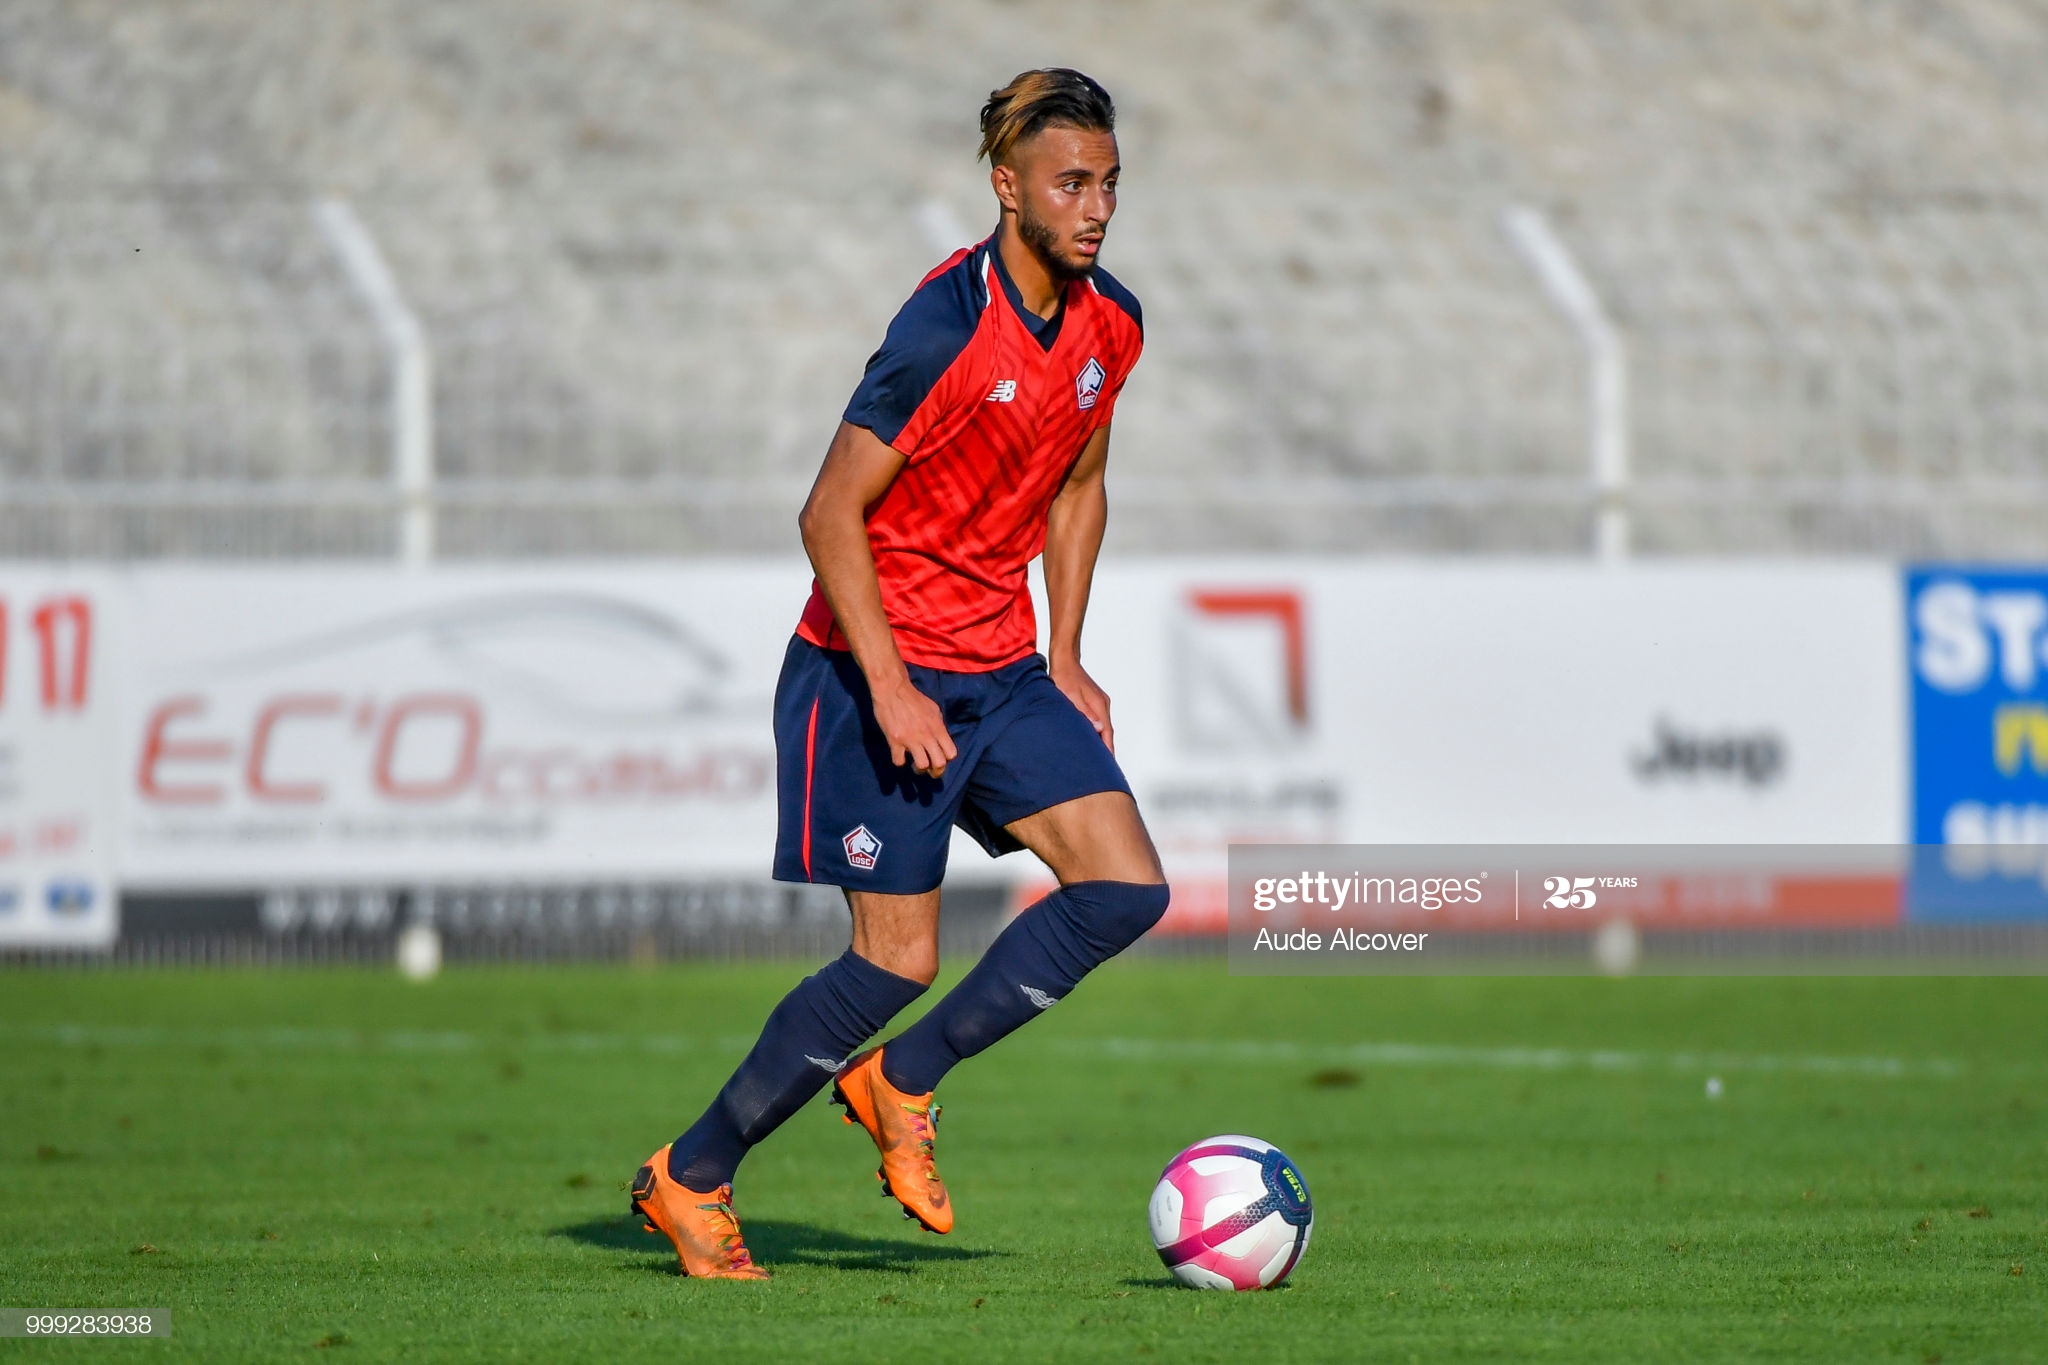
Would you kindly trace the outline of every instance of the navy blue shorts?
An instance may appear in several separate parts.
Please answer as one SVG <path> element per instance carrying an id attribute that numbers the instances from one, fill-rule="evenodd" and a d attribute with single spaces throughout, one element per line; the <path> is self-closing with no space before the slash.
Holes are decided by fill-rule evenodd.
<path id="1" fill-rule="evenodd" d="M 778 761 L 779 825 L 773 875 L 777 880 L 824 883 L 889 894 L 919 894 L 938 887 L 945 871 L 952 827 L 957 824 L 996 857 L 1022 847 L 1002 826 L 1071 799 L 1106 791 L 1131 791 L 1120 768 L 1093 726 L 1049 678 L 1043 658 L 1036 655 L 987 673 L 950 672 L 911 665 L 912 683 L 938 705 L 959 754 L 937 781 L 894 763 L 874 715 L 865 679 L 849 651 L 827 651 L 798 636 L 788 648 L 775 697 L 775 725 Z"/>

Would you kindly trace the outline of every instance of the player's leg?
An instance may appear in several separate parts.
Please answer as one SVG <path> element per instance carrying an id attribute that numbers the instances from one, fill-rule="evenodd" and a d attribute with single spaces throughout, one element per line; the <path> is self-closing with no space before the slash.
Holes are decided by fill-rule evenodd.
<path id="1" fill-rule="evenodd" d="M 891 895 L 849 889 L 845 892 L 852 918 L 851 952 L 896 975 L 928 986 L 937 974 L 940 895 L 937 889 L 918 895 Z"/>
<path id="2" fill-rule="evenodd" d="M 917 896 L 849 896 L 855 903 L 855 946 L 797 985 L 772 1010 L 751 1050 L 694 1124 L 644 1165 L 635 1180 L 632 1204 L 652 1229 L 667 1234 L 676 1247 L 686 1274 L 699 1277 L 755 1278 L 763 1274 L 751 1261 L 731 1208 L 731 1185 L 742 1158 L 831 1081 L 854 1052 L 926 988 L 936 967 L 937 891 Z M 868 956 L 916 970 L 919 963 L 932 964 L 917 975 L 898 974 Z"/>
<path id="3" fill-rule="evenodd" d="M 846 1108 L 845 1122 L 864 1128 L 875 1143 L 881 1159 L 877 1174 L 884 1195 L 896 1198 L 908 1216 L 933 1232 L 946 1233 L 953 1224 L 948 1196 L 933 1164 L 937 1111 L 926 1096 L 905 1095 L 889 1086 L 879 1073 L 874 1051 L 851 1057 L 834 1078 L 833 1102 Z M 927 983 L 937 974 L 938 892 L 921 899 L 848 893 L 854 912 L 854 948 L 908 977 Z"/>
<path id="4" fill-rule="evenodd" d="M 910 1216 L 935 1233 L 950 1231 L 955 1216 L 935 1163 L 937 1106 L 931 1093 L 952 1065 L 989 1047 L 1065 995 L 1086 973 L 1136 940 L 1165 912 L 1168 894 L 1155 852 L 1128 791 L 1110 790 L 1073 798 L 1003 825 L 1009 837 L 1038 852 L 1064 884 L 1011 922 L 969 974 L 928 1013 L 888 1044 L 854 1058 L 835 1083 L 835 1098 L 870 1132 L 883 1156 L 882 1183 Z M 1035 753 L 1056 753 L 1062 746 L 1056 743 Z"/>
<path id="5" fill-rule="evenodd" d="M 668 1171 L 686 1189 L 706 1192 L 731 1181 L 742 1158 L 825 1086 L 858 1048 L 922 993 L 936 972 L 937 890 L 912 897 L 849 893 L 854 915 L 854 947 L 795 986 L 771 1012 L 751 1050 L 698 1120 L 671 1144 Z M 910 967 L 910 972 L 895 971 L 882 963 Z"/>
<path id="6" fill-rule="evenodd" d="M 687 1275 L 738 1278 L 751 1264 L 730 1208 L 730 1186 L 745 1154 L 795 1113 L 844 1067 L 852 1054 L 925 989 L 937 970 L 938 891 L 913 896 L 848 892 L 853 918 L 853 947 L 796 986 L 772 1010 L 751 1050 L 698 1120 L 643 1167 L 634 1189 L 634 1207 L 677 1244 Z"/>
<path id="7" fill-rule="evenodd" d="M 1062 885 L 1097 880 L 1158 885 L 1166 880 L 1155 848 L 1132 796 L 1126 791 L 1105 791 L 1067 801 L 1007 823 L 1004 828 L 1048 865 Z"/>
<path id="8" fill-rule="evenodd" d="M 953 1065 L 988 1048 L 1064 997 L 1086 974 L 1132 944 L 1164 914 L 1170 896 L 1151 841 L 1128 791 L 1105 791 L 1070 800 L 1009 823 L 1004 828 L 1047 863 L 1062 884 L 1024 911 L 1002 932 L 974 968 L 940 1002 L 885 1048 L 884 1070 L 893 1085 L 912 1094 L 931 1092 Z"/>
<path id="9" fill-rule="evenodd" d="M 847 952 L 798 984 L 773 1008 L 752 1049 L 694 1124 L 644 1165 L 635 1184 L 634 1207 L 675 1242 L 687 1273 L 723 1275 L 749 1265 L 730 1210 L 730 1184 L 743 1156 L 830 1081 L 855 1050 L 925 990 L 936 969 L 937 889 L 949 836 L 950 810 L 925 800 L 925 792 L 879 788 L 864 686 L 851 686 L 840 660 L 801 641 L 793 643 L 777 690 L 776 717 L 780 819 L 775 869 L 779 879 L 841 883 L 866 880 L 876 890 L 846 888 L 853 917 L 853 944 Z"/>
<path id="10" fill-rule="evenodd" d="M 730 1181 L 742 1157 L 831 1080 L 854 1051 L 922 992 L 936 973 L 938 890 L 950 835 L 948 807 L 906 770 L 894 768 L 873 718 L 864 680 L 848 655 L 826 651 L 800 639 L 790 645 L 775 698 L 779 812 L 775 873 L 780 880 L 834 883 L 844 889 L 852 916 L 852 944 L 845 954 L 795 986 L 771 1012 L 753 1048 L 702 1116 L 671 1145 L 668 1169 L 673 1179 L 690 1190 L 706 1191 Z"/>

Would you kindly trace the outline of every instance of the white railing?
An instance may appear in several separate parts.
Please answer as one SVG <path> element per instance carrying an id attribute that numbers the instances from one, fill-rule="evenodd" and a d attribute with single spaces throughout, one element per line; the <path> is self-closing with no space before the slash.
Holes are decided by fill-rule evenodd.
<path id="1" fill-rule="evenodd" d="M 1565 315 L 1584 346 L 1588 363 L 1589 459 L 1592 485 L 1597 502 L 1594 554 L 1605 563 L 1620 563 L 1628 554 L 1628 517 L 1626 498 L 1629 475 L 1626 353 L 1622 337 L 1581 267 L 1541 213 L 1526 205 L 1509 209 L 1504 220 L 1510 239 L 1535 271 L 1549 297 Z"/>
<path id="2" fill-rule="evenodd" d="M 2048 246 L 2008 234 L 1983 251 L 1984 225 L 1931 207 L 1874 235 L 1824 206 L 1735 201 L 1608 214 L 1384 199 L 1307 204 L 1345 234 L 1263 276 L 1218 281 L 1215 300 L 1184 284 L 1180 215 L 1133 216 L 1126 277 L 1148 280 L 1148 358 L 1121 411 L 1111 543 L 1142 550 L 1272 548 L 1570 553 L 1835 552 L 2004 556 L 2048 554 L 2048 406 L 2027 379 L 2048 363 L 2048 335 L 2019 324 L 2039 310 Z M 429 265 L 428 228 L 389 208 L 280 200 L 168 205 L 140 201 L 0 203 L 0 233 L 15 254 L 0 288 L 0 556 L 299 555 L 477 556 L 782 550 L 872 317 L 845 321 L 850 340 L 766 329 L 759 390 L 678 397 L 691 355 L 717 365 L 690 313 L 657 311 L 578 333 L 520 290 L 513 260 L 460 299 Z M 679 347 L 643 372 L 588 359 L 612 330 Z M 930 250 L 968 234 L 961 216 L 925 203 L 906 226 Z"/>
<path id="3" fill-rule="evenodd" d="M 328 198 L 313 205 L 314 219 L 372 314 L 389 349 L 392 368 L 392 473 L 401 516 L 399 533 L 400 559 L 415 566 L 432 560 L 434 549 L 434 470 L 432 368 L 427 336 L 373 237 L 346 201 Z"/>

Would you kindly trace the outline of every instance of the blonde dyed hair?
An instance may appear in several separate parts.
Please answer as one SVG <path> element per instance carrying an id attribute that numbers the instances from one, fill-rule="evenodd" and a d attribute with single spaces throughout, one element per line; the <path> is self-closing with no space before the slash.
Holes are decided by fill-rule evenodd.
<path id="1" fill-rule="evenodd" d="M 992 92 L 982 108 L 980 119 L 982 138 L 978 156 L 986 158 L 994 165 L 1004 164 L 1017 146 L 1048 126 L 1061 126 L 1106 133 L 1115 131 L 1115 107 L 1107 91 L 1092 78 L 1069 68 L 1045 68 L 1023 71 L 1003 87 Z"/>

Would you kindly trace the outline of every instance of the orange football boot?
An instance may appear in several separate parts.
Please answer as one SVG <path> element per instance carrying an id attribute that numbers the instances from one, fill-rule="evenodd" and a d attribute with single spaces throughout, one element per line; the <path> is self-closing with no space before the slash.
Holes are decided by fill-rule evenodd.
<path id="1" fill-rule="evenodd" d="M 932 1103 L 932 1094 L 908 1095 L 892 1086 L 881 1072 L 881 1049 L 875 1048 L 850 1059 L 834 1079 L 833 1102 L 846 1108 L 845 1123 L 862 1126 L 875 1142 L 883 1162 L 877 1173 L 885 1196 L 894 1196 L 906 1214 L 931 1232 L 945 1234 L 953 1227 L 953 1213 L 943 1181 L 935 1169 L 934 1146 L 940 1107 Z"/>
<path id="2" fill-rule="evenodd" d="M 665 1234 L 676 1248 L 684 1275 L 695 1278 L 756 1280 L 769 1278 L 769 1272 L 754 1262 L 743 1240 L 731 1204 L 731 1184 L 726 1184 L 710 1192 L 693 1192 L 674 1181 L 668 1173 L 669 1145 L 662 1147 L 639 1168 L 632 1186 L 630 1212 L 643 1218 L 646 1232 Z"/>

